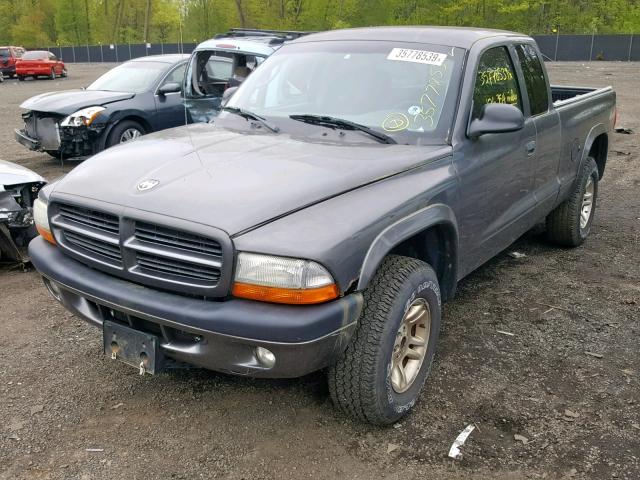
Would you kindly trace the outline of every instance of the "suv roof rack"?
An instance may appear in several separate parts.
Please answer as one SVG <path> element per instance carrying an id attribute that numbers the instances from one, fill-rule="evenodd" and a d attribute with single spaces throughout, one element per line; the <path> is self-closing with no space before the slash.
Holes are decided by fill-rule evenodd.
<path id="1" fill-rule="evenodd" d="M 226 33 L 218 34 L 213 38 L 244 37 L 275 37 L 270 43 L 281 43 L 287 40 L 292 40 L 311 33 L 316 33 L 312 31 L 295 31 L 273 30 L 242 28 L 232 28 Z"/>

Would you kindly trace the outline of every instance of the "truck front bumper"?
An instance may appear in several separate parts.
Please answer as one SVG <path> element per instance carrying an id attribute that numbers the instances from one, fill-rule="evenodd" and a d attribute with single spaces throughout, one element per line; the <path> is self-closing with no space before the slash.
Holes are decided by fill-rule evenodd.
<path id="1" fill-rule="evenodd" d="M 102 327 L 104 321 L 119 322 L 158 336 L 160 349 L 166 357 L 210 369 L 238 375 L 275 378 L 298 377 L 325 367 L 341 355 L 349 342 L 362 309 L 363 297 L 358 292 L 325 304 L 306 306 L 277 305 L 238 299 L 219 301 L 202 300 L 164 292 L 119 279 L 90 268 L 64 254 L 56 247 L 38 237 L 29 244 L 29 253 L 33 264 L 42 275 L 52 296 L 70 311 L 92 324 Z M 267 348 L 275 357 L 275 364 L 270 368 L 259 361 L 256 351 L 257 347 Z"/>

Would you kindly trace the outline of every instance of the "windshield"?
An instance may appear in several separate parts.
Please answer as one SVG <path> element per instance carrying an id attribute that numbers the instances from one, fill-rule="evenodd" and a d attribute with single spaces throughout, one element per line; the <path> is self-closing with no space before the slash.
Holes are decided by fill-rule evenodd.
<path id="1" fill-rule="evenodd" d="M 345 41 L 341 42 L 315 42 L 291 44 L 279 50 L 247 79 L 229 101 L 228 106 L 248 110 L 278 123 L 292 115 L 317 115 L 334 117 L 351 121 L 390 135 L 396 142 L 404 144 L 441 144 L 446 141 L 452 122 L 464 50 L 441 45 L 421 44 L 403 44 L 381 41 Z"/>
<path id="2" fill-rule="evenodd" d="M 171 66 L 167 63 L 148 61 L 134 61 L 125 63 L 109 71 L 100 77 L 87 87 L 87 90 L 96 90 L 122 92 L 137 93 L 141 93 L 149 91 L 156 85 L 160 78 Z"/>
<path id="3" fill-rule="evenodd" d="M 48 52 L 44 51 L 30 51 L 23 54 L 22 59 L 29 60 L 37 60 L 48 59 Z"/>

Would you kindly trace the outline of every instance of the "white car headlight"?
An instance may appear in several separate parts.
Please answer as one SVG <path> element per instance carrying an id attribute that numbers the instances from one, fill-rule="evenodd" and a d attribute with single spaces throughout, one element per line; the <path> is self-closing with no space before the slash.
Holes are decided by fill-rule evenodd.
<path id="1" fill-rule="evenodd" d="M 237 258 L 235 281 L 233 289 L 233 296 L 256 300 L 279 303 L 303 304 L 321 303 L 335 298 L 340 294 L 332 276 L 325 267 L 313 261 L 268 255 L 240 252 Z"/>
<path id="2" fill-rule="evenodd" d="M 72 114 L 67 117 L 61 122 L 61 126 L 89 126 L 99 114 L 107 108 L 100 106 L 92 106 L 80 110 Z"/>
<path id="3" fill-rule="evenodd" d="M 51 232 L 51 231 L 48 219 L 48 204 L 39 198 L 34 201 L 33 210 L 34 221 L 37 230 L 40 235 L 46 240 L 53 244 L 56 244 L 56 242 Z"/>

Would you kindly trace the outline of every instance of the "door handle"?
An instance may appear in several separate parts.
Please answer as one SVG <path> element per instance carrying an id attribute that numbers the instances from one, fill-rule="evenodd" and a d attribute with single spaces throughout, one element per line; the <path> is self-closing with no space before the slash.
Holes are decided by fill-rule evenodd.
<path id="1" fill-rule="evenodd" d="M 526 143 L 525 147 L 528 155 L 532 155 L 535 152 L 536 148 L 536 142 L 537 141 L 533 140 Z"/>

